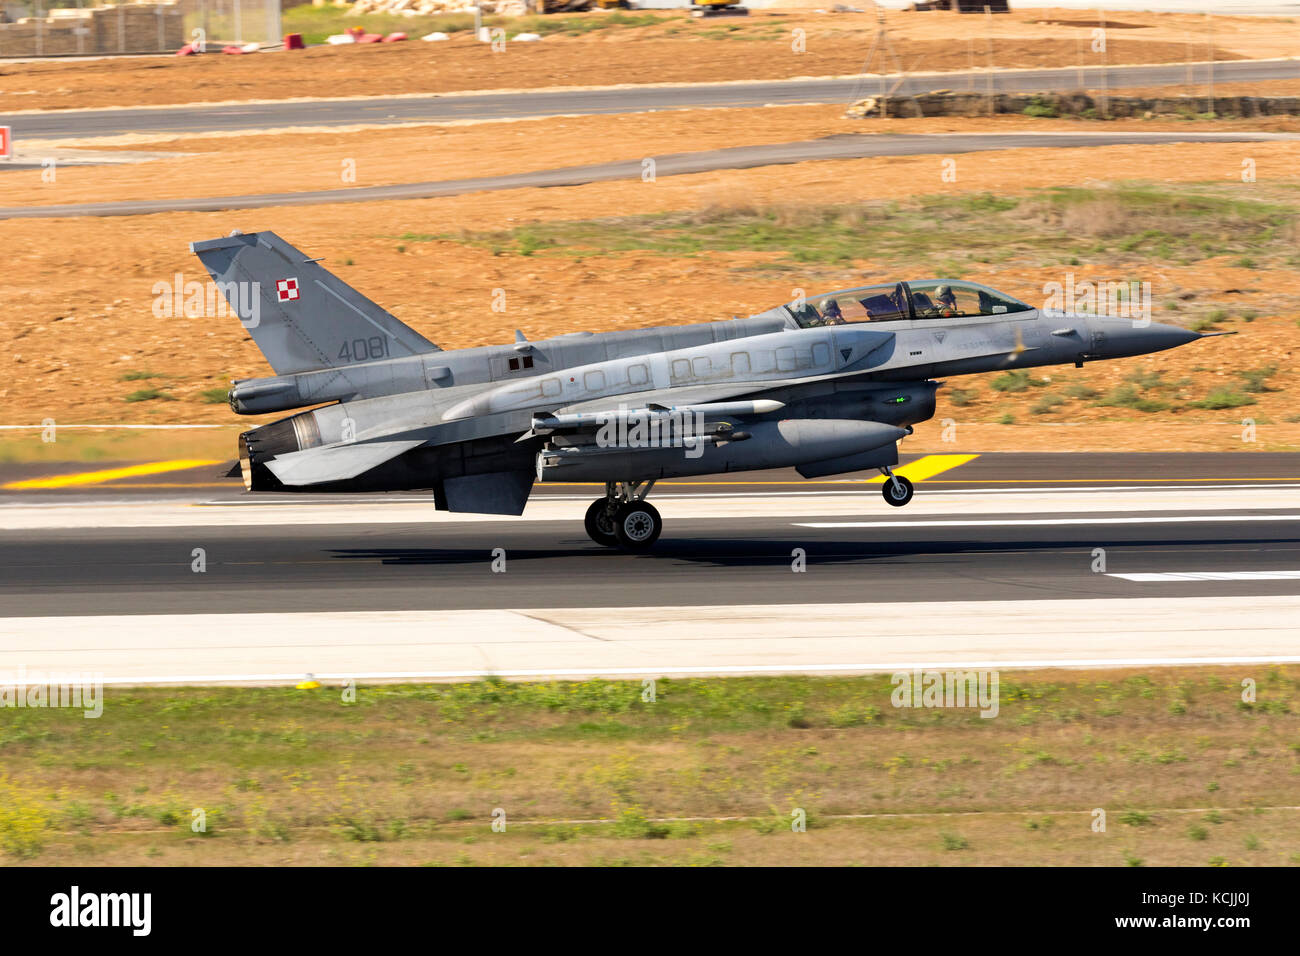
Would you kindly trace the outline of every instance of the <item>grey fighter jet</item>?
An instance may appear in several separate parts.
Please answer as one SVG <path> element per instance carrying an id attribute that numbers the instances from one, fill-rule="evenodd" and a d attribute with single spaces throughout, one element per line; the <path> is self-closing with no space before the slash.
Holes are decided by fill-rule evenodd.
<path id="1" fill-rule="evenodd" d="M 646 497 L 657 479 L 789 467 L 807 479 L 877 468 L 885 477 L 883 496 L 890 505 L 905 506 L 914 495 L 911 481 L 893 472 L 900 440 L 935 414 L 937 377 L 1133 356 L 1171 348 L 1205 336 L 1185 329 L 1125 318 L 1041 310 L 985 286 L 953 280 L 899 281 L 801 299 L 743 319 L 595 334 L 578 331 L 548 339 L 443 351 L 273 233 L 235 234 L 191 245 L 271 365 L 275 376 L 234 382 L 228 398 L 236 414 L 259 414 L 308 409 L 243 433 L 239 439 L 240 473 L 251 491 L 348 492 L 432 489 L 437 510 L 521 515 L 535 481 L 603 483 L 606 491 L 587 511 L 585 530 L 598 544 L 644 551 L 658 539 L 663 521 Z"/>

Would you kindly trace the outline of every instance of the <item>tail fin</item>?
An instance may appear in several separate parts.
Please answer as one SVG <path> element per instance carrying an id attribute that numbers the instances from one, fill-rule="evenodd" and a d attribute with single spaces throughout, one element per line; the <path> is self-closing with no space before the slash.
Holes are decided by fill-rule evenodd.
<path id="1" fill-rule="evenodd" d="M 277 375 L 336 367 L 389 358 L 397 358 L 439 350 L 433 344 L 271 232 L 236 233 L 224 238 L 195 242 L 190 245 L 237 313 Z"/>

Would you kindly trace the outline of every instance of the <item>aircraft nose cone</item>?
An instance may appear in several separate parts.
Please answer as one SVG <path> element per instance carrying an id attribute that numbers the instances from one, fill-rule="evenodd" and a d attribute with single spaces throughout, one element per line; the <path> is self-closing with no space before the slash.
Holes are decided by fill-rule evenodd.
<path id="1" fill-rule="evenodd" d="M 1106 358 L 1114 358 L 1139 355 L 1173 348 L 1201 338 L 1201 334 L 1181 327 L 1131 319 L 1102 317 L 1088 320 L 1093 339 L 1092 352 Z"/>

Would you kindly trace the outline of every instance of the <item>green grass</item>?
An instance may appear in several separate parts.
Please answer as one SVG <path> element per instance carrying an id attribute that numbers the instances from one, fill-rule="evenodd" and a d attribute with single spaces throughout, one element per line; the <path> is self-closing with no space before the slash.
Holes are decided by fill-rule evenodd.
<path id="1" fill-rule="evenodd" d="M 1258 369 L 1237 371 L 1235 374 L 1243 380 L 1242 391 L 1250 393 L 1258 393 L 1278 391 L 1267 384 L 1267 380 L 1276 374 L 1277 368 L 1272 365 Z"/>
<path id="2" fill-rule="evenodd" d="M 997 376 L 989 383 L 991 388 L 997 391 L 1007 393 L 1015 393 L 1022 392 L 1031 387 L 1044 387 L 1047 383 L 1040 379 L 1032 378 L 1030 373 L 1025 370 L 1015 370 Z"/>
<path id="3" fill-rule="evenodd" d="M 824 836 L 811 852 L 827 862 L 940 862 L 950 852 L 971 863 L 1116 862 L 1127 844 L 1155 863 L 1179 862 L 1190 843 L 1168 809 L 1206 806 L 1205 786 L 1229 756 L 1240 762 L 1212 799 L 1226 811 L 1216 848 L 1258 839 L 1260 863 L 1300 849 L 1289 814 L 1228 815 L 1236 806 L 1277 806 L 1291 799 L 1300 668 L 1257 668 L 1260 707 L 1241 709 L 1236 675 L 1218 670 L 1079 674 L 1001 673 L 998 718 L 983 719 L 976 708 L 895 708 L 891 677 L 783 677 L 659 680 L 651 703 L 638 680 L 362 686 L 346 701 L 336 688 L 108 688 L 102 718 L 86 721 L 78 710 L 11 710 L 0 727 L 0 855 L 52 863 L 282 862 L 287 843 L 302 860 L 337 863 L 446 861 L 451 853 L 467 862 L 587 862 L 631 852 L 635 862 L 690 862 L 723 854 L 737 862 L 780 863 L 801 840 Z M 1113 844 L 1088 830 L 1090 807 L 1107 807 L 1126 842 Z M 591 734 L 583 728 L 613 722 L 624 728 L 617 738 Z M 200 836 L 190 829 L 194 808 L 203 808 L 210 829 Z M 511 820 L 508 834 L 489 829 L 496 806 Z M 795 808 L 806 814 L 807 834 L 790 832 Z M 848 820 L 851 814 L 903 814 L 892 819 Z M 1174 697 L 1189 702 L 1183 714 L 1167 710 Z"/>
<path id="4" fill-rule="evenodd" d="M 1126 408 L 1149 413 L 1165 410 L 1170 407 L 1170 403 L 1140 395 L 1136 387 L 1130 383 L 1113 389 L 1103 397 L 1093 403 L 1101 407 L 1115 407 Z"/>
<path id="5" fill-rule="evenodd" d="M 229 390 L 223 387 L 216 387 L 202 390 L 199 394 L 200 401 L 206 404 L 222 404 L 228 402 Z"/>
<path id="6" fill-rule="evenodd" d="M 1201 409 L 1219 410 L 1239 407 L 1256 404 L 1256 398 L 1237 392 L 1229 388 L 1224 387 L 1212 390 L 1204 399 L 1188 402 L 1189 407 Z"/>
<path id="7" fill-rule="evenodd" d="M 123 398 L 124 402 L 132 403 L 155 400 L 174 401 L 175 397 L 161 390 L 154 388 L 145 388 L 130 393 Z"/>
<path id="8" fill-rule="evenodd" d="M 1258 256 L 1291 254 L 1289 230 L 1298 217 L 1293 206 L 1243 198 L 1221 188 L 1206 186 L 1199 191 L 1128 184 L 1114 189 L 1058 188 L 1036 190 L 1020 198 L 981 194 L 928 196 L 906 201 L 878 201 L 836 205 L 729 203 L 692 211 L 527 224 L 506 230 L 405 234 L 396 238 L 409 242 L 454 241 L 486 248 L 502 255 L 557 255 L 586 257 L 635 251 L 678 257 L 739 250 L 779 254 L 779 262 L 791 267 L 845 264 L 866 258 L 948 266 L 953 248 L 961 248 L 976 262 L 1001 262 L 1020 257 L 1071 262 L 1105 259 L 1110 264 L 1137 263 L 1155 256 L 1165 259 L 1196 259 L 1251 250 Z"/>
<path id="9" fill-rule="evenodd" d="M 147 371 L 131 370 L 120 376 L 119 381 L 136 381 L 145 380 L 153 378 L 163 377 L 158 373 Z"/>
<path id="10" fill-rule="evenodd" d="M 306 43 L 323 43 L 329 35 L 338 34 L 353 26 L 362 26 L 369 32 L 381 33 L 404 32 L 417 42 L 420 37 L 436 31 L 450 34 L 473 31 L 473 14 L 440 14 L 409 17 L 389 14 L 368 14 L 360 16 L 345 16 L 346 10 L 332 6 L 320 7 L 303 4 L 286 10 L 282 17 L 283 33 L 301 33 Z M 563 35 L 575 36 L 608 29 L 649 26 L 674 17 L 664 14 L 612 11 L 593 13 L 579 17 L 569 16 L 541 15 L 518 17 L 484 16 L 484 26 L 505 28 L 508 38 L 520 33 L 536 33 L 542 36 Z"/>
<path id="11" fill-rule="evenodd" d="M 403 17 L 399 15 L 377 14 L 355 17 L 345 16 L 345 9 L 329 6 L 316 8 L 310 4 L 301 4 L 284 11 L 282 15 L 282 29 L 284 33 L 300 33 L 308 44 L 324 43 L 328 36 L 345 32 L 349 27 L 362 26 L 369 32 L 386 34 L 399 31 L 415 38 L 434 32 L 454 33 L 473 30 L 473 14 L 458 14 Z M 340 51 L 341 56 L 351 51 Z"/>

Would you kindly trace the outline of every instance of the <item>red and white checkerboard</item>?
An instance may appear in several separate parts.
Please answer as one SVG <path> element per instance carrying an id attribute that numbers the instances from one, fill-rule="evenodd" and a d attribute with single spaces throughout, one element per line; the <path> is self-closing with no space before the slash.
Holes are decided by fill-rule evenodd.
<path id="1" fill-rule="evenodd" d="M 276 284 L 277 289 L 278 301 L 282 302 L 289 301 L 294 301 L 299 299 L 299 290 L 297 277 L 278 280 Z"/>

